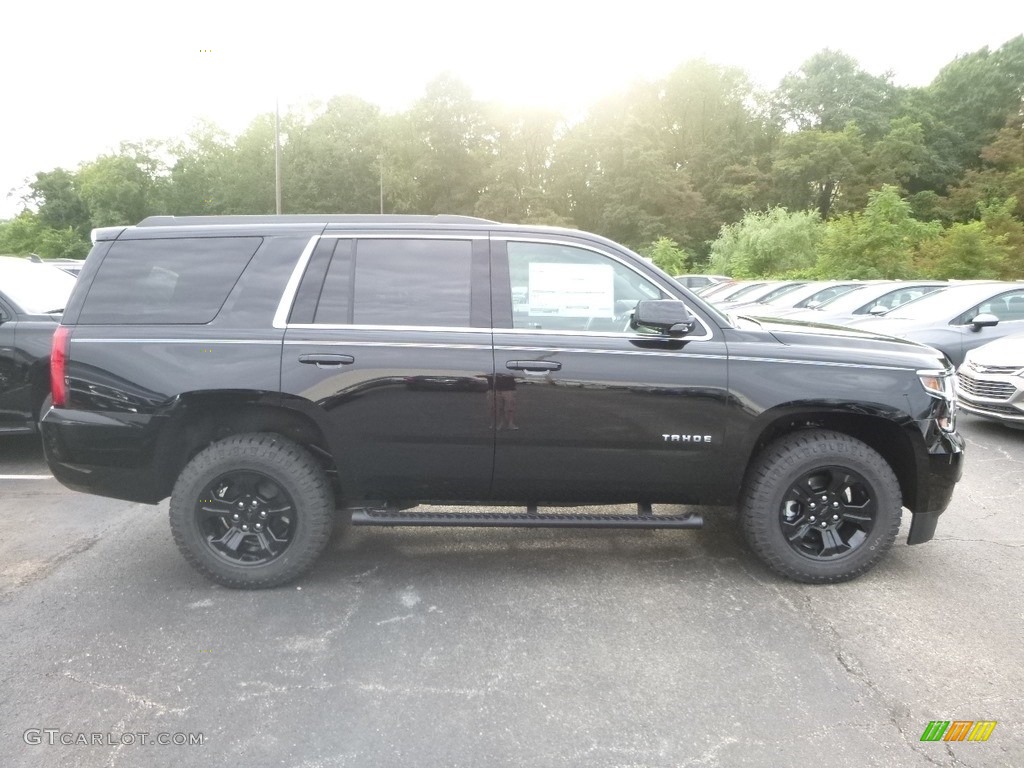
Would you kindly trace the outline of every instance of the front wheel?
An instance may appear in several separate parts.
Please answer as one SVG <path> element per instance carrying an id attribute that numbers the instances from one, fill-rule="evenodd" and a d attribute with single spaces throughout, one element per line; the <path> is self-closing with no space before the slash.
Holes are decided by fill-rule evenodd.
<path id="1" fill-rule="evenodd" d="M 235 436 L 216 442 L 199 453 L 185 466 L 172 491 L 169 516 L 172 533 L 181 553 L 198 570 L 215 582 L 234 588 L 264 588 L 278 586 L 307 573 L 328 542 L 333 524 L 334 503 L 330 485 L 314 458 L 298 444 L 275 434 L 256 433 Z"/>
<path id="2" fill-rule="evenodd" d="M 751 548 L 769 567 L 788 578 L 807 583 L 834 583 L 856 578 L 871 569 L 890 550 L 901 523 L 902 501 L 899 484 L 890 466 L 880 454 L 861 441 L 841 433 L 822 430 L 807 430 L 784 436 L 763 450 L 749 474 L 739 507 L 744 534 Z"/>

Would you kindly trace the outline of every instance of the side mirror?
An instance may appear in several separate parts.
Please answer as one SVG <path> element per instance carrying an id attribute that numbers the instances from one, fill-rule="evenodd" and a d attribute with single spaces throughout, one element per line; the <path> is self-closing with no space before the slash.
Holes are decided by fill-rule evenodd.
<path id="1" fill-rule="evenodd" d="M 988 313 L 982 313 L 975 316 L 971 322 L 972 328 L 976 332 L 981 330 L 982 328 L 996 326 L 999 322 L 999 318 L 995 315 Z"/>
<path id="2" fill-rule="evenodd" d="M 888 311 L 887 307 L 881 304 L 876 304 L 869 309 L 868 313 L 874 316 L 879 316 L 884 314 Z"/>
<path id="3" fill-rule="evenodd" d="M 649 300 L 638 302 L 632 318 L 630 324 L 633 329 L 648 328 L 655 330 L 663 335 L 675 337 L 683 337 L 693 332 L 696 325 L 696 321 L 684 302 L 675 300 Z"/>

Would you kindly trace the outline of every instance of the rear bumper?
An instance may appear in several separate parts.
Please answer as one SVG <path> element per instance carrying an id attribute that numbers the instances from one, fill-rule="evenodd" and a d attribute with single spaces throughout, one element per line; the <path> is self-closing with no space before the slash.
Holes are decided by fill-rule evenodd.
<path id="1" fill-rule="evenodd" d="M 964 442 L 958 433 L 942 433 L 933 445 L 927 459 L 927 490 L 926 503 L 918 510 L 914 511 L 907 543 L 912 545 L 926 542 L 933 538 L 939 517 L 949 505 L 956 484 L 962 476 Z"/>
<path id="2" fill-rule="evenodd" d="M 55 478 L 65 486 L 74 490 L 124 500 L 155 504 L 167 496 L 165 479 L 156 474 L 160 463 L 156 454 L 158 423 L 163 418 L 155 416 L 56 409 L 51 407 L 47 409 L 40 423 L 45 458 Z"/>

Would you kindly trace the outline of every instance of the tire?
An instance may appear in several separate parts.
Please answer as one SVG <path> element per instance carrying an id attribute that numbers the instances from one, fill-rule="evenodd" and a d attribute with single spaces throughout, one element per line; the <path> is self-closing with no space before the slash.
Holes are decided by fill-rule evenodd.
<path id="1" fill-rule="evenodd" d="M 331 487 L 316 460 L 302 446 L 277 434 L 255 433 L 234 436 L 215 443 L 198 453 L 185 467 L 176 481 L 171 498 L 169 515 L 171 529 L 178 548 L 190 564 L 213 581 L 231 588 L 254 589 L 275 587 L 294 580 L 309 571 L 329 541 L 334 519 L 334 501 Z"/>
<path id="2" fill-rule="evenodd" d="M 807 583 L 837 583 L 861 576 L 879 562 L 892 546 L 901 522 L 902 500 L 899 484 L 890 466 L 881 455 L 862 441 L 836 431 L 808 430 L 786 435 L 764 449 L 749 471 L 739 506 L 740 519 L 746 540 L 755 553 L 774 571 L 796 581 Z"/>

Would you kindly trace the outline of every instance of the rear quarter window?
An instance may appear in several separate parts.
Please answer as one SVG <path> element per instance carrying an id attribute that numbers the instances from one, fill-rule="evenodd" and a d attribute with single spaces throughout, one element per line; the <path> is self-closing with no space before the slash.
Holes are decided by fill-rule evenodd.
<path id="1" fill-rule="evenodd" d="M 262 241 L 260 237 L 227 237 L 223 238 L 183 238 L 118 241 L 112 244 L 90 287 L 78 322 L 84 324 L 202 324 L 212 321 Z"/>

